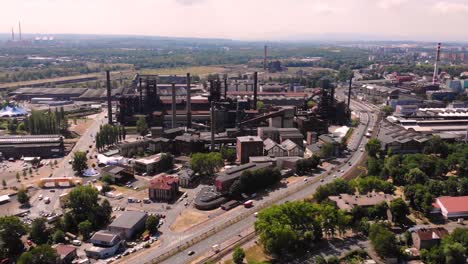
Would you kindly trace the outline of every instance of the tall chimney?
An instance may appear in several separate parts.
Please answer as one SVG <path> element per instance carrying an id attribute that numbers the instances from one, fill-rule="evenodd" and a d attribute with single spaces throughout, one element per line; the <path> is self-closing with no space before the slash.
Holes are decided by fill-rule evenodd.
<path id="1" fill-rule="evenodd" d="M 19 20 L 18 24 L 19 28 L 19 39 L 21 42 L 22 38 L 21 25 L 20 21 Z"/>
<path id="2" fill-rule="evenodd" d="M 12 41 L 16 40 L 15 39 L 13 26 L 11 30 L 12 34 Z"/>
<path id="3" fill-rule="evenodd" d="M 143 94 L 142 79 L 143 78 L 139 77 L 139 86 L 140 92 L 139 90 L 140 94 L 139 103 L 140 107 L 139 108 L 141 109 L 139 109 L 142 114 L 143 110 Z"/>
<path id="4" fill-rule="evenodd" d="M 176 94 L 175 83 L 172 83 L 172 128 L 175 128 L 176 126 Z"/>
<path id="5" fill-rule="evenodd" d="M 111 124 L 112 126 L 112 110 L 111 95 L 112 97 L 111 90 L 110 72 L 109 70 L 106 71 L 107 89 L 107 94 L 108 112 L 108 124 Z"/>
<path id="6" fill-rule="evenodd" d="M 258 79 L 257 72 L 254 72 L 254 82 L 253 86 L 254 92 L 253 90 L 254 94 L 254 104 L 253 109 L 256 110 L 257 108 L 257 91 Z"/>
<path id="7" fill-rule="evenodd" d="M 438 83 L 438 62 L 440 61 L 440 57 L 441 43 L 438 43 L 436 56 L 436 60 L 434 65 L 434 69 L 433 78 L 432 84 L 434 84 Z"/>
<path id="8" fill-rule="evenodd" d="M 353 71 L 350 77 L 349 83 L 348 96 L 348 110 L 351 111 L 350 109 L 351 93 L 352 84 L 353 74 L 354 76 Z"/>
<path id="9" fill-rule="evenodd" d="M 264 67 L 265 72 L 267 68 L 267 45 L 265 45 L 264 48 L 264 61 L 263 63 Z"/>
<path id="10" fill-rule="evenodd" d="M 187 87 L 186 92 L 187 96 L 186 101 L 186 108 L 187 114 L 186 112 L 187 118 L 187 128 L 191 128 L 192 121 L 191 110 L 191 84 L 190 73 L 187 73 Z"/>
<path id="11" fill-rule="evenodd" d="M 227 80 L 227 76 L 225 76 L 224 81 L 224 99 L 227 100 L 228 84 Z"/>
<path id="12" fill-rule="evenodd" d="M 210 149 L 212 152 L 214 151 L 215 143 L 214 144 L 215 132 L 216 121 L 215 114 L 215 102 L 213 101 L 211 101 L 210 115 L 211 117 L 211 140 Z"/>

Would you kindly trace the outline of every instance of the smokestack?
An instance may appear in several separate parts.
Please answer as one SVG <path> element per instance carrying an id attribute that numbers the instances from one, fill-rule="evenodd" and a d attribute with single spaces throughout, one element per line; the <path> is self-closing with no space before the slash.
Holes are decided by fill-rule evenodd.
<path id="1" fill-rule="evenodd" d="M 142 79 L 143 78 L 139 77 L 139 82 L 140 96 L 139 101 L 140 107 L 139 107 L 140 112 L 143 112 L 143 94 Z"/>
<path id="2" fill-rule="evenodd" d="M 175 128 L 176 126 L 176 94 L 175 83 L 172 83 L 172 128 Z"/>
<path id="3" fill-rule="evenodd" d="M 434 66 L 433 80 L 432 84 L 434 84 L 438 83 L 438 62 L 440 61 L 440 57 L 441 43 L 438 43 L 436 55 L 436 60 Z"/>
<path id="4" fill-rule="evenodd" d="M 191 84 L 190 73 L 187 73 L 187 87 L 186 92 L 187 96 L 186 100 L 187 122 L 187 128 L 191 128 L 192 121 L 191 112 Z"/>
<path id="5" fill-rule="evenodd" d="M 13 26 L 11 30 L 12 34 L 12 41 L 16 40 L 15 39 Z"/>
<path id="6" fill-rule="evenodd" d="M 353 72 L 350 77 L 349 83 L 348 96 L 348 110 L 351 111 L 350 109 L 351 93 L 352 82 L 353 76 Z"/>
<path id="7" fill-rule="evenodd" d="M 112 125 L 112 113 L 111 92 L 111 86 L 110 75 L 110 71 L 108 70 L 106 71 L 107 87 L 107 94 L 108 112 L 108 123 Z"/>
<path id="8" fill-rule="evenodd" d="M 20 21 L 18 22 L 19 30 L 19 40 L 21 41 L 22 40 L 21 25 Z"/>
<path id="9" fill-rule="evenodd" d="M 215 118 L 215 102 L 213 101 L 211 101 L 210 115 L 211 119 L 211 140 L 210 149 L 212 152 L 216 149 L 214 149 L 215 145 L 214 143 L 215 127 L 216 123 Z"/>
<path id="10" fill-rule="evenodd" d="M 253 86 L 254 92 L 254 104 L 253 109 L 256 110 L 257 108 L 257 89 L 258 79 L 257 72 L 254 72 L 254 82 Z"/>
<path id="11" fill-rule="evenodd" d="M 227 95 L 228 87 L 227 76 L 225 76 L 224 81 L 224 99 L 227 100 Z"/>
<path id="12" fill-rule="evenodd" d="M 264 48 L 264 63 L 263 61 L 264 67 L 265 72 L 267 68 L 267 45 L 265 45 Z"/>

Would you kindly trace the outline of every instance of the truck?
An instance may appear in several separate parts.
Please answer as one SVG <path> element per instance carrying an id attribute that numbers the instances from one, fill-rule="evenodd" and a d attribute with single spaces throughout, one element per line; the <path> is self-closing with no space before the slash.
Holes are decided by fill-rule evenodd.
<path id="1" fill-rule="evenodd" d="M 219 253 L 220 251 L 219 245 L 217 244 L 216 244 L 212 246 L 212 250 L 216 253 Z"/>

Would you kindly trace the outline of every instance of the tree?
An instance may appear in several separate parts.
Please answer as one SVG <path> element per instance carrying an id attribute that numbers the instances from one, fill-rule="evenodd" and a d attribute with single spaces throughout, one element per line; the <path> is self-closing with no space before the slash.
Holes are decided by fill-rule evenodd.
<path id="1" fill-rule="evenodd" d="M 319 156 L 325 159 L 330 157 L 334 155 L 335 146 L 331 143 L 326 143 L 321 146 L 321 147 Z"/>
<path id="2" fill-rule="evenodd" d="M 375 158 L 376 158 L 379 153 L 381 149 L 381 144 L 380 140 L 373 138 L 369 140 L 365 147 L 366 151 L 367 151 L 369 156 Z"/>
<path id="3" fill-rule="evenodd" d="M 398 247 L 396 242 L 396 238 L 394 234 L 384 226 L 381 224 L 373 224 L 370 228 L 369 236 L 373 247 L 378 254 L 382 257 L 396 257 L 399 252 Z"/>
<path id="4" fill-rule="evenodd" d="M 149 215 L 146 221 L 146 229 L 150 232 L 148 233 L 153 234 L 157 232 L 158 230 L 159 219 L 158 217 L 154 215 Z"/>
<path id="5" fill-rule="evenodd" d="M 320 164 L 320 157 L 316 155 L 313 155 L 312 157 L 305 159 L 300 160 L 297 162 L 296 169 L 296 173 L 299 175 L 305 175 L 311 172 L 316 169 Z"/>
<path id="6" fill-rule="evenodd" d="M 224 163 L 220 153 L 216 152 L 211 152 L 209 153 L 196 153 L 192 154 L 191 160 L 190 163 L 191 167 L 194 171 L 195 172 L 201 174 L 199 175 L 204 175 L 211 176 L 220 168 L 224 165 Z"/>
<path id="7" fill-rule="evenodd" d="M 16 178 L 19 183 L 20 181 L 20 175 L 18 171 L 16 174 Z"/>
<path id="8" fill-rule="evenodd" d="M 107 223 L 108 219 L 103 219 L 102 214 L 102 208 L 97 201 L 99 200 L 98 195 L 99 194 L 98 190 L 91 186 L 87 185 L 85 186 L 79 186 L 72 190 L 69 194 L 68 206 L 71 210 L 72 215 L 76 223 L 80 223 L 84 221 L 89 220 L 89 222 L 94 223 L 96 228 L 103 225 L 103 224 Z"/>
<path id="9" fill-rule="evenodd" d="M 26 234 L 27 229 L 19 218 L 15 216 L 5 216 L 0 218 L 0 238 L 3 243 L 0 246 L 1 256 L 5 258 L 13 258 L 20 254 L 24 247 L 23 243 L 20 238 Z"/>
<path id="10" fill-rule="evenodd" d="M 46 227 L 46 222 L 45 218 L 41 217 L 33 220 L 31 226 L 30 236 L 31 240 L 35 242 L 37 244 L 43 244 L 47 242 L 48 238 L 48 231 Z"/>
<path id="11" fill-rule="evenodd" d="M 424 149 L 424 153 L 427 154 L 438 154 L 442 157 L 444 158 L 448 156 L 449 150 L 448 145 L 442 140 L 440 136 L 432 136 L 426 143 Z"/>
<path id="12" fill-rule="evenodd" d="M 114 178 L 110 175 L 109 174 L 105 174 L 105 175 L 101 177 L 101 181 L 108 184 L 109 185 L 114 183 Z"/>
<path id="13" fill-rule="evenodd" d="M 5 179 L 2 179 L 2 185 L 5 190 L 7 186 L 6 180 L 5 182 Z"/>
<path id="14" fill-rule="evenodd" d="M 244 250 L 240 247 L 236 247 L 233 254 L 233 260 L 235 264 L 242 264 L 244 260 L 245 256 L 245 254 Z"/>
<path id="15" fill-rule="evenodd" d="M 54 249 L 49 245 L 39 245 L 31 250 L 31 251 L 23 253 L 18 260 L 18 264 L 57 264 L 60 262 L 60 258 L 55 249 Z"/>
<path id="16" fill-rule="evenodd" d="M 142 136 L 146 135 L 148 132 L 148 126 L 147 124 L 144 116 L 140 116 L 137 121 L 136 125 L 136 129 L 138 133 Z"/>
<path id="17" fill-rule="evenodd" d="M 264 102 L 262 101 L 258 101 L 256 107 L 257 105 L 257 109 L 260 110 L 264 108 L 265 106 Z"/>
<path id="18" fill-rule="evenodd" d="M 394 221 L 394 222 L 401 223 L 406 219 L 406 214 L 407 216 L 410 212 L 408 207 L 404 201 L 403 199 L 399 198 L 392 200 L 389 207 L 393 217 Z"/>
<path id="19" fill-rule="evenodd" d="M 428 181 L 428 177 L 423 171 L 418 168 L 413 168 L 407 174 L 406 173 L 404 177 L 406 184 L 412 185 L 417 184 L 423 184 Z"/>
<path id="20" fill-rule="evenodd" d="M 235 161 L 237 157 L 236 154 L 236 150 L 233 148 L 222 147 L 220 151 L 223 159 L 228 161 L 230 163 L 236 162 Z"/>
<path id="21" fill-rule="evenodd" d="M 52 238 L 53 242 L 56 243 L 64 243 L 66 241 L 65 237 L 65 233 L 61 230 L 57 230 L 53 233 Z"/>
<path id="22" fill-rule="evenodd" d="M 64 214 L 63 224 L 64 230 L 68 232 L 72 232 L 72 233 L 77 231 L 77 224 L 73 215 L 72 212 L 68 212 Z"/>
<path id="23" fill-rule="evenodd" d="M 279 205 L 274 205 L 261 211 L 258 215 L 255 224 L 255 230 L 260 237 L 260 241 L 268 252 L 274 254 L 281 255 L 286 253 L 289 254 L 307 246 L 321 239 L 322 235 L 322 229 L 320 223 L 316 218 L 318 211 L 314 205 L 305 201 L 294 201 Z"/>
<path id="24" fill-rule="evenodd" d="M 465 262 L 466 258 L 465 256 L 466 248 L 461 244 L 457 242 L 453 243 L 445 243 L 443 246 L 443 254 L 445 257 L 445 263 L 450 264 L 466 263 Z"/>
<path id="25" fill-rule="evenodd" d="M 24 205 L 29 203 L 30 198 L 26 189 L 23 188 L 18 191 L 17 196 L 18 202 Z"/>
<path id="26" fill-rule="evenodd" d="M 387 105 L 383 107 L 382 106 L 381 110 L 383 113 L 385 117 L 386 117 L 393 114 L 394 111 L 392 107 L 388 105 Z"/>
<path id="27" fill-rule="evenodd" d="M 85 221 L 79 223 L 78 228 L 78 229 L 80 233 L 86 241 L 89 237 L 89 236 L 93 229 L 93 225 L 89 220 L 85 220 Z"/>
<path id="28" fill-rule="evenodd" d="M 16 133 L 18 126 L 18 122 L 16 118 L 14 118 L 8 122 L 8 129 L 12 134 L 16 134 Z"/>
<path id="29" fill-rule="evenodd" d="M 72 167 L 75 172 L 81 175 L 85 169 L 86 170 L 88 168 L 87 164 L 87 160 L 86 153 L 84 152 L 78 151 L 76 152 L 75 152 L 72 163 Z"/>

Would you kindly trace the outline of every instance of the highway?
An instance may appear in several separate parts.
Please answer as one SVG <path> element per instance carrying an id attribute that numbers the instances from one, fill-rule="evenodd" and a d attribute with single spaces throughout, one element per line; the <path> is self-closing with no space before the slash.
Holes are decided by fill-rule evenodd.
<path id="1" fill-rule="evenodd" d="M 216 244 L 221 245 L 221 250 L 227 240 L 237 237 L 241 234 L 245 235 L 246 231 L 252 228 L 255 221 L 254 212 L 269 206 L 273 203 L 279 204 L 293 200 L 300 200 L 305 198 L 311 196 L 318 186 L 332 181 L 336 178 L 341 177 L 354 167 L 357 162 L 360 161 L 364 154 L 360 149 L 364 147 L 368 140 L 364 136 L 368 128 L 373 128 L 377 119 L 376 108 L 363 102 L 352 100 L 351 106 L 353 110 L 359 112 L 361 123 L 356 130 L 356 132 L 349 142 L 349 149 L 358 149 L 351 156 L 337 159 L 342 164 L 329 171 L 310 175 L 310 181 L 306 182 L 299 181 L 294 184 L 290 184 L 287 188 L 282 188 L 271 192 L 267 195 L 256 200 L 254 208 L 240 210 L 236 210 L 235 213 L 227 212 L 200 226 L 195 229 L 180 233 L 167 233 L 161 236 L 161 244 L 156 248 L 150 250 L 146 250 L 122 260 L 122 262 L 131 263 L 157 263 L 158 257 L 163 254 L 175 250 L 180 246 L 184 249 L 165 259 L 160 263 L 188 263 L 197 259 L 211 250 L 211 247 Z M 197 252 L 194 255 L 188 256 L 189 251 Z M 318 180 L 323 178 L 323 183 Z M 351 166 L 347 165 L 351 162 Z"/>

